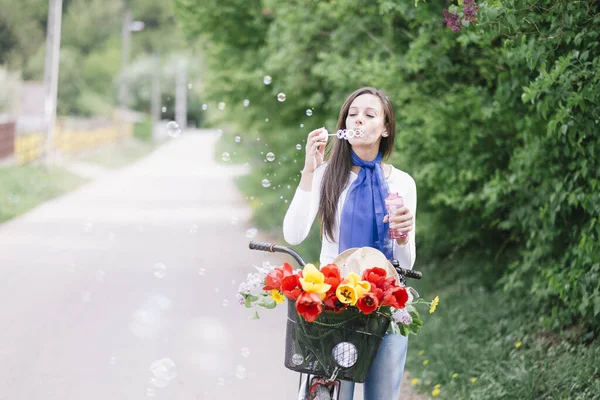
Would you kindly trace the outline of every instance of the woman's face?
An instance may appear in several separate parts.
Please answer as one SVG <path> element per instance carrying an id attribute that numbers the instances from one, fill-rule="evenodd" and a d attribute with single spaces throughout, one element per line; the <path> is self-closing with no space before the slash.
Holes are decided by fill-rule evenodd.
<path id="1" fill-rule="evenodd" d="M 346 129 L 362 129 L 364 133 L 363 137 L 355 137 L 347 139 L 353 147 L 374 147 L 379 148 L 379 144 L 382 136 L 388 136 L 389 134 L 386 130 L 384 122 L 385 117 L 380 99 L 376 96 L 371 94 L 363 94 L 354 99 L 350 106 L 346 120 Z"/>

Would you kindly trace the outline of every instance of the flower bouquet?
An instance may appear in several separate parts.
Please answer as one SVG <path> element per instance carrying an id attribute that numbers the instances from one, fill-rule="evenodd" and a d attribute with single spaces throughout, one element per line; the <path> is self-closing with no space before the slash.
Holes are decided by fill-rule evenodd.
<path id="1" fill-rule="evenodd" d="M 396 277 L 388 275 L 386 269 L 378 267 L 366 268 L 361 275 L 351 271 L 342 277 L 338 265 L 330 264 L 318 269 L 312 264 L 308 264 L 302 269 L 293 270 L 287 262 L 277 268 L 265 263 L 255 274 L 249 274 L 247 282 L 241 284 L 238 296 L 240 303 L 249 308 L 257 306 L 271 309 L 288 299 L 288 313 L 285 366 L 295 371 L 321 376 L 337 376 L 342 379 L 364 382 L 383 336 L 389 331 L 405 335 L 418 332 L 423 323 L 415 306 L 419 304 L 429 304 L 431 313 L 436 309 L 438 298 L 430 303 L 420 299 L 416 291 L 398 283 Z M 252 318 L 259 318 L 256 310 Z"/>

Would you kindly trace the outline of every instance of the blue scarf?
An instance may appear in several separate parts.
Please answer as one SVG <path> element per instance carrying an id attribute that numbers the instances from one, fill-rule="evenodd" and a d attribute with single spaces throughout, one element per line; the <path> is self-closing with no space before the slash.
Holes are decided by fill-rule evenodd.
<path id="1" fill-rule="evenodd" d="M 342 210 L 340 226 L 339 253 L 347 249 L 366 246 L 378 249 L 389 259 L 393 259 L 393 247 L 385 244 L 389 241 L 388 223 L 382 223 L 386 213 L 385 200 L 388 194 L 388 189 L 381 163 L 383 154 L 379 153 L 373 161 L 363 161 L 352 150 L 352 160 L 354 165 L 361 167 L 357 178 L 350 187 Z"/>

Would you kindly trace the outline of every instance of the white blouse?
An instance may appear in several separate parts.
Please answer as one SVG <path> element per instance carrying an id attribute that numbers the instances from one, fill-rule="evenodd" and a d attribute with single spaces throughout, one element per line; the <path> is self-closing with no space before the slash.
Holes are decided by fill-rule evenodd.
<path id="1" fill-rule="evenodd" d="M 296 245 L 302 242 L 308 235 L 317 214 L 320 200 L 321 184 L 328 163 L 324 163 L 314 172 L 311 192 L 297 188 L 284 219 L 283 226 L 284 239 L 291 245 Z M 392 166 L 392 172 L 386 180 L 391 194 L 396 192 L 404 198 L 405 206 L 409 208 L 415 219 L 417 202 L 415 181 L 409 174 Z M 336 221 L 333 231 L 333 241 L 329 241 L 323 234 L 320 258 L 320 265 L 330 264 L 338 255 L 339 226 L 344 203 L 350 186 L 358 176 L 355 172 L 351 172 L 348 183 L 342 192 L 339 199 L 336 216 Z M 409 235 L 409 242 L 404 246 L 398 245 L 396 241 L 392 239 L 393 247 L 393 257 L 399 261 L 401 268 L 412 269 L 416 258 L 415 243 L 415 224 Z"/>

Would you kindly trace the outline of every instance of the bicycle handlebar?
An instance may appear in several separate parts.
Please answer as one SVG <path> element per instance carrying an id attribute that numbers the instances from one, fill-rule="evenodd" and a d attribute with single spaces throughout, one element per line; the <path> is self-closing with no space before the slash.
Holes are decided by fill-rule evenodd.
<path id="1" fill-rule="evenodd" d="M 264 242 L 259 242 L 251 241 L 248 247 L 252 250 L 257 250 L 269 252 L 277 252 L 284 253 L 290 255 L 297 261 L 300 266 L 305 267 L 306 263 L 300 256 L 298 253 L 293 250 L 286 247 Z"/>
<path id="2" fill-rule="evenodd" d="M 297 252 L 287 247 L 269 243 L 263 242 L 259 242 L 251 241 L 249 244 L 249 248 L 252 250 L 257 250 L 269 252 L 273 253 L 275 252 L 284 253 L 292 256 L 298 263 L 302 267 L 306 265 L 306 263 L 300 256 Z M 422 279 L 422 273 L 418 271 L 411 270 L 405 269 L 401 267 L 398 260 L 394 259 L 391 263 L 399 274 L 405 277 L 415 279 Z"/>

